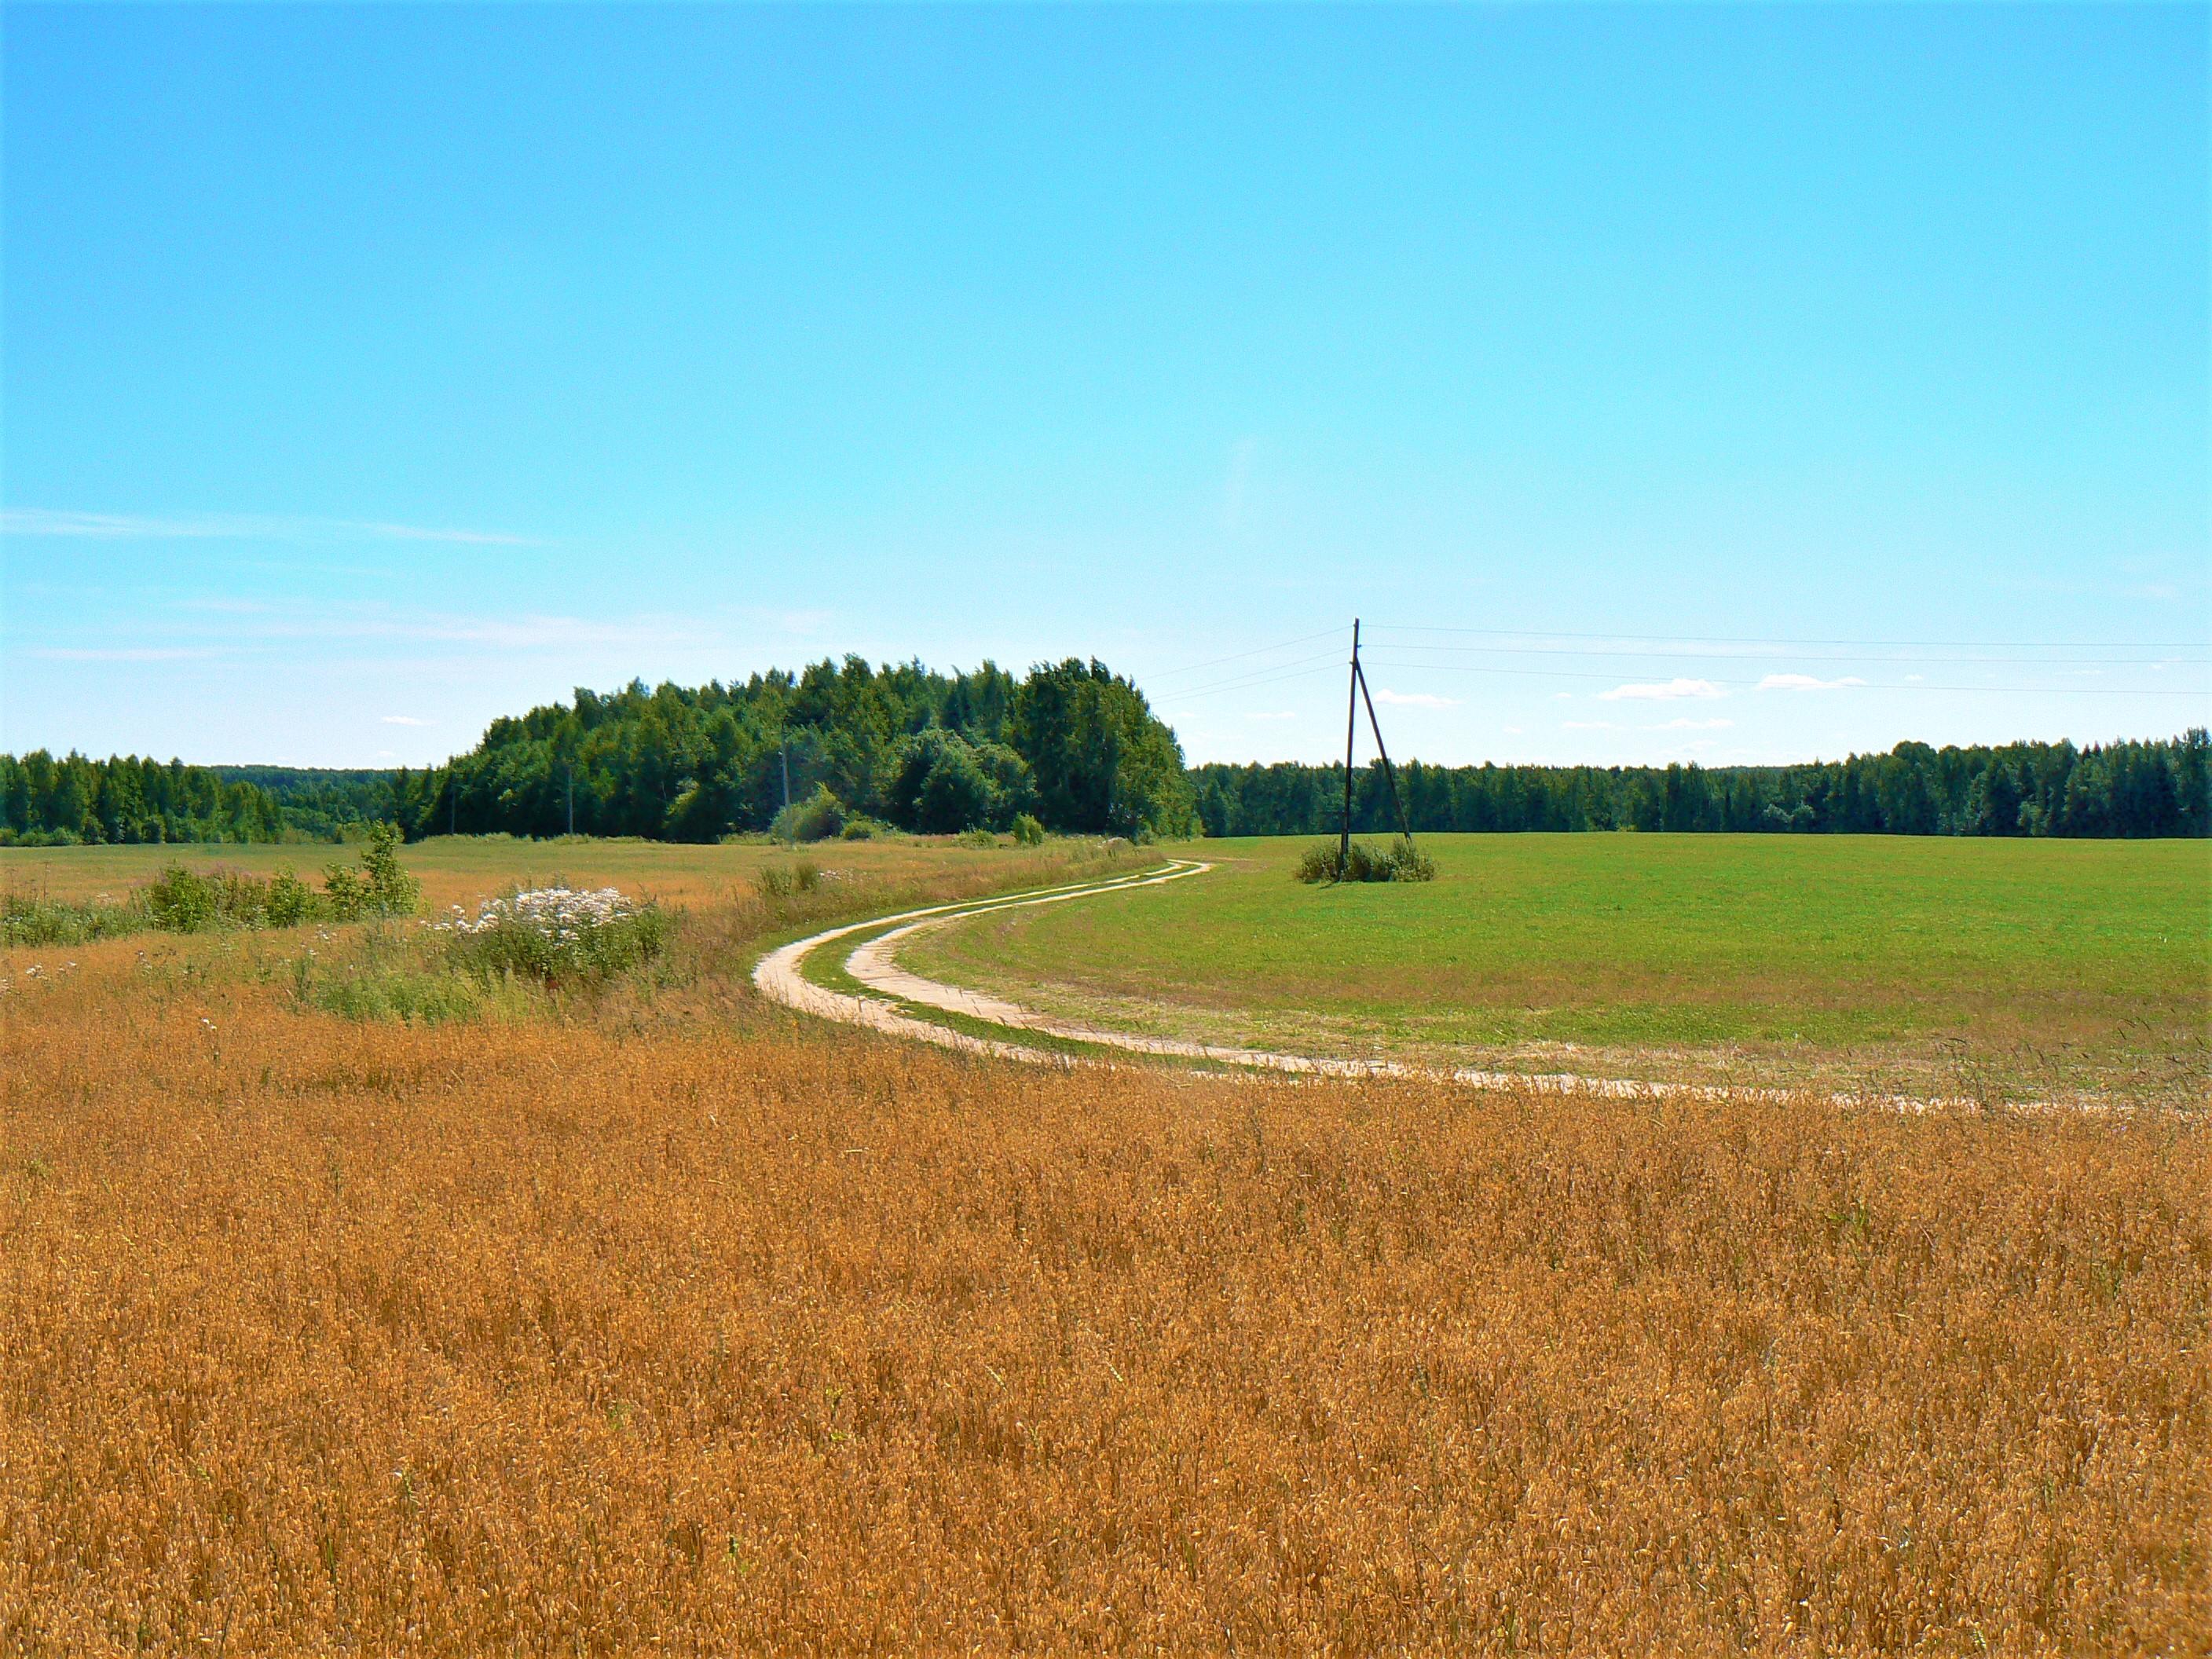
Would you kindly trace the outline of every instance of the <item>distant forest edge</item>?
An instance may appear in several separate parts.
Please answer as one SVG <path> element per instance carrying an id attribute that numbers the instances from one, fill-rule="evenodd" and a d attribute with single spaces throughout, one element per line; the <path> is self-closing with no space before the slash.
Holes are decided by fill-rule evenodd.
<path id="1" fill-rule="evenodd" d="M 2080 749 L 2069 743 L 1940 749 L 1907 741 L 1889 752 L 1782 767 L 1438 767 L 1409 760 L 1397 769 L 1396 787 L 1412 830 L 1420 832 L 1599 831 L 1753 832 L 2137 838 L 2206 836 L 2212 829 L 2212 743 L 2201 727 L 2170 741 L 2122 742 Z M 1192 774 L 1206 834 L 1217 836 L 1336 832 L 1344 817 L 1343 766 L 1202 765 Z M 1363 768 L 1354 781 L 1352 823 L 1358 833 L 1395 833 L 1397 823 L 1382 767 Z"/>
<path id="2" fill-rule="evenodd" d="M 992 664 L 953 675 L 849 658 L 729 684 L 592 692 L 493 723 L 474 750 L 433 769 L 393 771 L 188 766 L 146 759 L 0 756 L 0 845 L 332 839 L 365 821 L 396 821 L 410 840 L 442 833 L 625 836 L 696 842 L 776 828 L 810 836 L 871 821 L 923 833 L 1008 829 L 1032 818 L 1049 830 L 1137 838 L 1334 833 L 1342 818 L 1343 766 L 1185 764 L 1178 743 L 1133 684 L 1092 659 L 1038 666 L 1020 680 Z M 2200 727 L 2172 740 L 1936 749 L 1908 742 L 1887 753 L 1784 767 L 1400 767 L 1397 787 L 1415 832 L 1641 830 L 2125 837 L 2203 836 L 2212 832 L 2212 741 Z M 1396 826 L 1382 769 L 1368 765 L 1354 778 L 1353 828 L 1385 835 Z"/>

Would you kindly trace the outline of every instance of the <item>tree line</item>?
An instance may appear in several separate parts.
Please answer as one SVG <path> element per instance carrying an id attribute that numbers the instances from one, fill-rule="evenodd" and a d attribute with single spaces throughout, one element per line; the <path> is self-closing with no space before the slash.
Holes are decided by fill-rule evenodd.
<path id="1" fill-rule="evenodd" d="M 2127 741 L 2078 748 L 2069 742 L 1962 748 L 1905 742 L 1888 752 L 1783 767 L 1439 767 L 1408 761 L 1396 773 L 1401 805 L 1414 833 L 1633 830 L 2095 837 L 2203 836 L 2212 832 L 2212 739 L 2199 727 L 2170 741 Z M 1209 836 L 1333 833 L 1343 821 L 1343 765 L 1201 765 L 1193 772 L 1200 817 Z M 1391 834 L 1398 827 L 1382 768 L 1370 763 L 1354 777 L 1352 824 L 1356 832 Z"/>
<path id="2" fill-rule="evenodd" d="M 226 779 L 214 769 L 133 757 L 94 761 L 74 752 L 58 759 L 42 749 L 20 757 L 0 755 L 0 845 L 53 845 L 84 842 L 265 842 L 284 839 L 289 824 L 283 810 L 270 793 L 251 782 Z"/>
<path id="3" fill-rule="evenodd" d="M 929 834 L 1008 826 L 1028 813 L 1054 831 L 1146 837 L 1334 833 L 1341 820 L 1345 769 L 1292 763 L 1184 767 L 1180 748 L 1133 684 L 1094 660 L 1041 665 L 1019 680 L 994 665 L 950 674 L 851 658 L 732 684 L 592 692 L 495 722 L 474 750 L 433 769 L 392 772 L 200 767 L 132 757 L 0 756 L 0 844 L 323 840 L 368 822 L 395 823 L 410 840 L 441 833 L 582 834 L 696 841 L 769 828 L 788 799 Z M 1648 830 L 2113 837 L 2202 836 L 2212 832 L 2212 743 L 2201 727 L 2166 741 L 1935 748 L 1911 742 L 1883 753 L 1784 767 L 1440 767 L 1409 761 L 1397 773 L 1404 807 L 1415 832 Z M 1397 826 L 1381 768 L 1370 764 L 1353 777 L 1354 830 L 1386 835 Z"/>

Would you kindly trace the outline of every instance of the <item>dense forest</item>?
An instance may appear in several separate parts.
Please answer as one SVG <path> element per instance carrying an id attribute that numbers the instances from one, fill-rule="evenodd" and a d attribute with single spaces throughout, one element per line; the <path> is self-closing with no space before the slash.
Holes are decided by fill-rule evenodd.
<path id="1" fill-rule="evenodd" d="M 283 809 L 269 793 L 250 782 L 226 779 L 213 769 L 131 757 L 95 762 L 74 753 L 59 759 L 39 750 L 20 757 L 0 754 L 0 845 L 74 844 L 79 842 L 262 842 L 283 839 L 287 826 Z"/>
<path id="2" fill-rule="evenodd" d="M 1149 837 L 1330 833 L 1342 819 L 1341 766 L 1210 764 L 1186 771 L 1178 744 L 1134 684 L 1093 660 L 1039 666 L 1020 679 L 991 664 L 953 674 L 848 659 L 732 684 L 591 692 L 494 723 L 474 750 L 435 769 L 397 772 L 193 766 L 143 759 L 0 756 L 0 844 L 329 839 L 364 821 L 395 821 L 410 839 L 443 833 L 583 834 L 697 841 L 772 827 L 787 799 L 809 826 L 865 817 L 926 833 L 1007 828 L 1026 813 L 1055 831 Z M 1784 767 L 1591 768 L 1404 765 L 1396 775 L 1415 832 L 1613 830 L 2102 837 L 2203 836 L 2212 832 L 2212 740 L 2198 728 L 2171 741 L 1936 749 L 1908 742 L 1887 753 Z M 1370 765 L 1354 778 L 1354 828 L 1384 834 L 1396 823 L 1382 769 Z"/>
<path id="3" fill-rule="evenodd" d="M 1783 767 L 1698 768 L 1436 767 L 1409 761 L 1397 773 L 1401 799 L 1414 832 L 1603 830 L 1780 832 L 2096 837 L 2202 836 L 2212 832 L 2212 744 L 2203 728 L 2167 742 L 2122 742 L 2080 749 L 2069 743 L 1941 749 L 1908 741 L 1887 753 Z M 1208 836 L 1307 834 L 1335 830 L 1343 819 L 1344 767 L 1205 764 L 1193 772 L 1200 816 Z M 1386 833 L 1397 826 L 1382 768 L 1372 764 L 1355 778 L 1353 824 L 1358 831 Z"/>
<path id="4" fill-rule="evenodd" d="M 218 766 L 209 769 L 226 782 L 245 782 L 260 788 L 275 799 L 287 827 L 310 839 L 335 840 L 345 827 L 393 819 L 396 812 L 398 774 L 391 769 L 302 769 L 257 764 L 253 766 Z"/>
<path id="5" fill-rule="evenodd" d="M 1192 793 L 1179 744 L 1134 685 L 1095 660 L 1038 666 L 1021 681 L 993 665 L 946 676 L 914 664 L 877 667 L 854 657 L 730 685 L 630 687 L 607 696 L 579 689 L 574 700 L 495 722 L 475 750 L 443 767 L 398 778 L 394 813 L 410 838 L 443 832 L 623 835 L 696 842 L 771 826 L 787 799 L 928 833 L 1006 827 L 1027 813 L 1054 831 L 1174 838 L 1199 833 Z"/>

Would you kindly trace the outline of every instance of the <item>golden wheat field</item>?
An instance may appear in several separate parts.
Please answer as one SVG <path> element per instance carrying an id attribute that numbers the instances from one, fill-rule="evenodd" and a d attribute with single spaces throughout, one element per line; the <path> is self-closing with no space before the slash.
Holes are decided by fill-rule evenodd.
<path id="1" fill-rule="evenodd" d="M 0 1650 L 27 1653 L 1040 1651 L 2196 1653 L 2212 1642 L 2212 1143 L 2191 1115 L 1924 1115 L 1473 1094 L 1437 1085 L 1232 1080 L 1134 1069 L 1029 1070 L 806 1024 L 756 1002 L 743 977 L 763 939 L 826 915 L 705 896 L 684 920 L 669 972 L 630 989 L 434 1027 L 340 1018 L 299 1003 L 282 971 L 307 934 L 204 935 L 8 952 L 0 1004 Z"/>

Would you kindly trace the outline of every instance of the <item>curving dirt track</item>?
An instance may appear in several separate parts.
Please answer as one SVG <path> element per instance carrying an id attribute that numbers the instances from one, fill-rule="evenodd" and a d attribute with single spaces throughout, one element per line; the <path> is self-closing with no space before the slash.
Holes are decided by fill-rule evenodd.
<path id="1" fill-rule="evenodd" d="M 1455 1068 L 1424 1068 L 1392 1061 L 1312 1056 L 1148 1036 L 1056 1018 L 1002 999 L 921 977 L 898 965 L 897 951 L 918 934 L 992 911 L 1063 902 L 1203 875 L 1212 865 L 1179 859 L 1158 870 L 1026 893 L 908 911 L 843 926 L 786 945 L 763 959 L 753 972 L 754 985 L 768 998 L 803 1012 L 964 1052 L 1048 1065 L 1108 1064 L 1111 1060 L 954 1029 L 904 1012 L 908 1006 L 933 1009 L 1000 1029 L 1138 1055 L 1314 1077 L 1340 1078 L 1421 1078 L 1473 1087 L 1650 1100 L 1674 1098 L 1776 1102 L 1805 1097 L 1802 1091 Z M 815 949 L 862 933 L 872 936 L 850 952 L 844 965 L 850 976 L 880 996 L 855 996 L 807 981 L 801 966 Z M 1911 1111 L 1972 1108 L 1972 1100 L 1887 1096 L 1821 1096 L 1835 1103 Z"/>

